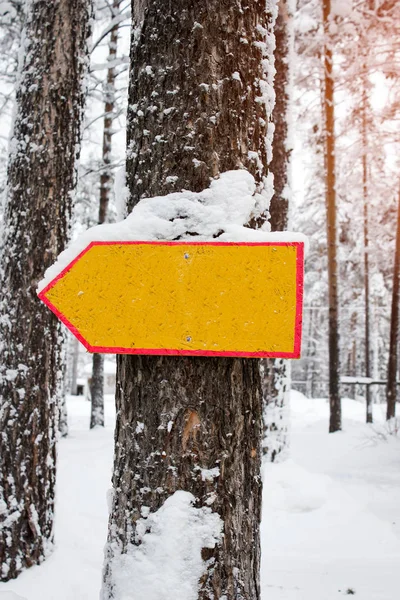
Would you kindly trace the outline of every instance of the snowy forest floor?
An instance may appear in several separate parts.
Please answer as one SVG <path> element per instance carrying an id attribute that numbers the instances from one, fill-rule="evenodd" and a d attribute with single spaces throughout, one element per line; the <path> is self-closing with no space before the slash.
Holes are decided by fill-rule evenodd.
<path id="1" fill-rule="evenodd" d="M 354 594 L 358 600 L 394 600 L 399 597 L 400 581 L 400 437 L 388 436 L 383 423 L 384 407 L 376 406 L 374 416 L 377 425 L 364 425 L 364 403 L 348 399 L 343 400 L 344 431 L 328 435 L 328 403 L 322 399 L 309 400 L 297 392 L 292 392 L 291 405 L 292 423 L 291 458 L 283 463 L 266 465 L 264 469 L 264 498 L 262 536 L 262 600 L 330 600 Z M 114 409 L 112 396 L 106 399 L 106 429 L 88 431 L 90 405 L 83 397 L 70 397 L 68 401 L 70 436 L 59 443 L 58 488 L 54 553 L 40 566 L 23 573 L 18 580 L 0 584 L 0 600 L 98 600 L 104 547 L 107 531 L 106 491 L 109 487 L 112 466 Z"/>

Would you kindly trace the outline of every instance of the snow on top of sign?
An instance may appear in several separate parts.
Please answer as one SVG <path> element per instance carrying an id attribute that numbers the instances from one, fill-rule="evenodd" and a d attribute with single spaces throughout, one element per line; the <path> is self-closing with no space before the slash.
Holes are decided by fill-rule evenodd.
<path id="1" fill-rule="evenodd" d="M 257 193 L 254 177 L 247 171 L 242 169 L 222 173 L 219 179 L 213 180 L 208 188 L 198 193 L 187 191 L 177 192 L 162 196 L 142 199 L 125 219 L 117 223 L 99 225 L 89 229 L 72 242 L 66 250 L 60 254 L 56 262 L 46 272 L 44 278 L 38 285 L 38 291 L 42 290 L 86 248 L 92 241 L 160 241 L 165 240 L 231 242 L 306 242 L 306 238 L 303 234 L 288 232 L 272 233 L 266 230 L 269 226 L 268 222 L 260 229 L 254 230 L 244 226 L 254 216 L 260 215 L 268 206 L 269 198 L 267 193 Z"/>
<path id="2" fill-rule="evenodd" d="M 113 574 L 113 596 L 119 600 L 196 600 L 198 596 L 198 582 L 206 569 L 206 564 L 202 557 L 202 548 L 214 548 L 221 539 L 223 523 L 218 513 L 214 512 L 208 507 L 197 508 L 193 506 L 195 499 L 191 493 L 179 490 L 167 499 L 157 512 L 151 513 L 148 507 L 142 507 L 142 518 L 137 521 L 136 535 L 140 545 L 129 545 L 125 554 L 120 554 L 117 547 L 111 567 Z M 102 598 L 108 598 L 108 591 L 104 588 Z"/>

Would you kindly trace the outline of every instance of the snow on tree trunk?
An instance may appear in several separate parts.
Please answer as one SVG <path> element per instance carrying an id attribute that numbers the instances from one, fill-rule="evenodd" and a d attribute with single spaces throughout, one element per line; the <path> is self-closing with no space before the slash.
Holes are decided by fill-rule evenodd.
<path id="1" fill-rule="evenodd" d="M 283 359 L 268 359 L 262 361 L 261 373 L 263 384 L 263 418 L 264 426 L 263 449 L 263 454 L 266 460 L 272 462 L 286 458 L 289 444 L 290 408 L 290 361 Z"/>
<path id="2" fill-rule="evenodd" d="M 272 116 L 272 121 L 274 125 L 273 154 L 269 167 L 274 176 L 274 194 L 271 200 L 270 209 L 271 231 L 283 231 L 287 229 L 290 197 L 290 177 L 291 133 L 290 129 L 291 117 L 291 71 L 293 56 L 293 12 L 294 8 L 292 0 L 281 0 L 275 26 L 275 41 L 276 39 L 274 88 L 276 98 Z M 262 359 L 261 364 L 261 374 L 263 382 L 263 412 L 264 428 L 263 451 L 264 457 L 272 462 L 281 454 L 283 459 L 284 451 L 288 445 L 290 382 L 290 364 L 288 360 L 280 359 Z"/>
<path id="3" fill-rule="evenodd" d="M 104 91 L 105 103 L 104 109 L 103 144 L 102 155 L 104 167 L 100 177 L 100 183 L 99 224 L 104 223 L 106 219 L 112 181 L 112 176 L 110 168 L 111 160 L 113 115 L 115 102 L 115 69 L 112 65 L 107 71 L 107 78 Z M 104 356 L 100 354 L 93 354 L 92 371 L 91 394 L 91 413 L 90 428 L 99 427 L 104 426 Z M 115 60 L 117 53 L 118 36 L 119 22 L 111 30 L 110 36 L 108 60 L 111 64 Z M 112 7 L 112 16 L 114 17 L 118 12 L 120 4 L 120 0 L 114 0 Z"/>
<path id="4" fill-rule="evenodd" d="M 188 599 L 260 600 L 259 571 L 260 552 L 259 531 L 261 500 L 260 462 L 262 429 L 262 395 L 259 361 L 254 359 L 151 356 L 117 356 L 117 414 L 113 493 L 104 574 L 102 599 Z M 128 121 L 127 185 L 130 191 L 129 210 L 143 198 L 185 189 L 197 192 L 208 187 L 211 179 L 228 170 L 245 167 L 255 176 L 260 192 L 267 184 L 265 167 L 270 146 L 267 130 L 273 102 L 271 59 L 274 39 L 268 33 L 276 2 L 261 0 L 207 0 L 203 2 L 146 0 L 134 5 L 134 28 L 132 37 Z M 183 491 L 190 494 L 187 501 L 192 504 L 191 523 L 214 517 L 213 526 L 207 521 L 199 545 L 197 533 L 184 543 L 194 550 L 186 557 L 184 549 L 168 552 L 160 559 L 163 538 L 159 515 L 175 506 Z M 148 588 L 141 584 L 140 556 L 154 575 Z M 186 516 L 175 524 L 183 537 L 185 530 Z M 197 575 L 186 579 L 187 564 L 193 564 Z M 265 219 L 261 212 L 252 219 L 252 225 L 261 225 Z M 149 551 L 151 539 L 156 542 L 157 553 Z M 222 525 L 223 536 L 218 535 L 216 521 Z"/>
<path id="5" fill-rule="evenodd" d="M 69 429 L 68 428 L 68 415 L 66 397 L 67 392 L 66 377 L 66 369 L 62 369 L 62 382 L 61 395 L 59 403 L 59 413 L 58 428 L 60 435 L 64 438 L 68 436 Z"/>
<path id="6" fill-rule="evenodd" d="M 339 388 L 339 315 L 338 292 L 337 255 L 337 233 L 335 160 L 334 99 L 333 60 L 329 29 L 331 18 L 331 0 L 323 0 L 323 21 L 325 38 L 324 51 L 324 65 L 325 71 L 324 84 L 324 97 L 323 104 L 325 119 L 325 144 L 326 194 L 327 230 L 329 305 L 329 393 L 330 413 L 329 432 L 334 432 L 341 429 L 341 402 Z"/>
<path id="7" fill-rule="evenodd" d="M 83 100 L 82 81 L 86 63 L 86 39 L 88 34 L 89 4 L 86 0 L 60 0 L 56 3 L 43 0 L 25 2 L 26 18 L 21 44 L 20 77 L 17 93 L 17 105 L 8 172 L 8 189 L 5 209 L 2 245 L 1 286 L 3 294 L 0 310 L 1 349 L 0 414 L 0 557 L 2 581 L 14 578 L 25 568 L 41 562 L 50 550 L 53 537 L 53 517 L 58 409 L 62 387 L 62 338 L 57 319 L 36 297 L 36 286 L 46 269 L 63 249 L 67 240 L 71 208 L 71 194 L 75 180 L 74 166 L 78 148 Z"/>

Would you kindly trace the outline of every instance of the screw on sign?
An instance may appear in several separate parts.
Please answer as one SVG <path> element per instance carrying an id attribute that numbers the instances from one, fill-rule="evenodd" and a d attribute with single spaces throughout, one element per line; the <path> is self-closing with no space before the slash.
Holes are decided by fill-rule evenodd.
<path id="1" fill-rule="evenodd" d="M 299 358 L 301 341 L 304 253 L 304 242 L 257 243 L 199 242 L 99 242 L 91 243 L 52 281 L 39 293 L 39 298 L 55 313 L 90 352 L 112 353 Z"/>

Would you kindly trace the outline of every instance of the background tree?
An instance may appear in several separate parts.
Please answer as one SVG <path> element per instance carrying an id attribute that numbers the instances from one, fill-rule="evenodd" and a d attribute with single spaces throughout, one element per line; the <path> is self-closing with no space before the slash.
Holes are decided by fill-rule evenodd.
<path id="1" fill-rule="evenodd" d="M 79 140 L 83 101 L 82 80 L 87 62 L 87 41 L 90 6 L 86 0 L 64 0 L 54 3 L 43 0 L 25 3 L 25 27 L 21 43 L 23 51 L 17 96 L 17 106 L 8 171 L 8 181 L 2 247 L 0 326 L 1 337 L 0 426 L 2 433 L 0 441 L 0 560 L 2 581 L 16 577 L 22 569 L 41 562 L 50 550 L 53 534 L 54 494 L 58 408 L 63 376 L 62 335 L 57 321 L 36 298 L 36 285 L 46 269 L 63 249 L 67 240 L 71 206 L 71 194 L 75 181 L 75 162 Z"/>
<path id="2" fill-rule="evenodd" d="M 341 406 L 339 386 L 339 312 L 338 289 L 337 258 L 337 225 L 336 192 L 335 136 L 334 97 L 333 62 L 333 56 L 329 28 L 331 21 L 331 0 L 323 0 L 323 22 L 325 38 L 324 45 L 324 67 L 325 71 L 324 84 L 324 90 L 325 142 L 326 195 L 327 225 L 328 271 L 329 319 L 329 387 L 330 418 L 329 431 L 334 432 L 341 429 Z"/>
<path id="3" fill-rule="evenodd" d="M 112 139 L 113 133 L 112 129 L 114 117 L 116 88 L 115 83 L 116 73 L 115 64 L 117 53 L 119 21 L 117 20 L 116 24 L 111 28 L 108 49 L 108 59 L 109 67 L 107 70 L 107 76 L 104 88 L 104 110 L 102 156 L 104 167 L 100 176 L 100 183 L 98 223 L 101 224 L 106 221 L 108 207 L 110 200 L 110 190 L 113 182 L 111 164 Z M 93 354 L 91 386 L 91 412 L 90 429 L 99 426 L 104 426 L 104 356 L 100 354 Z M 111 15 L 112 19 L 119 15 L 119 9 L 121 4 L 121 0 L 113 0 L 111 11 Z"/>
<path id="4" fill-rule="evenodd" d="M 396 241 L 394 257 L 393 283 L 392 292 L 392 302 L 390 328 L 390 337 L 389 354 L 387 384 L 387 419 L 394 418 L 396 413 L 396 405 L 397 389 L 396 382 L 398 366 L 398 352 L 399 318 L 400 288 L 400 195 L 399 193 L 398 205 L 397 224 Z"/>
<path id="5" fill-rule="evenodd" d="M 342 357 L 341 375 L 364 377 L 366 372 L 375 379 L 385 379 L 389 348 L 389 300 L 392 275 L 387 262 L 394 239 L 395 208 L 393 199 L 396 195 L 397 167 L 392 159 L 396 151 L 398 125 L 397 78 L 394 74 L 399 61 L 398 26 L 400 5 L 395 2 L 371 2 L 355 3 L 331 2 L 331 15 L 328 25 L 329 40 L 332 49 L 335 86 L 335 135 L 338 265 L 340 316 L 340 353 Z M 310 247 L 305 281 L 304 340 L 302 359 L 293 365 L 294 385 L 309 395 L 326 396 L 328 352 L 327 338 L 328 314 L 326 309 L 328 298 L 325 291 L 327 266 L 325 244 L 322 234 L 324 222 L 323 185 L 324 166 L 321 162 L 324 125 L 318 102 L 319 87 L 324 94 L 325 71 L 322 64 L 324 38 L 321 17 L 321 0 L 299 1 L 296 16 L 296 46 L 299 57 L 296 68 L 296 122 L 301 156 L 295 155 L 305 172 L 299 176 L 300 168 L 295 171 L 299 180 L 297 191 L 298 203 L 293 220 L 295 227 L 309 235 Z M 343 394 L 366 395 L 367 387 L 354 385 L 342 386 Z M 383 400 L 384 388 L 376 386 L 371 388 L 368 416 L 370 418 L 373 398 Z M 368 330 L 375 331 L 372 337 L 367 335 Z M 319 85 L 310 86 L 310 79 Z M 364 235 L 368 223 L 368 236 Z M 368 253 L 364 250 L 368 241 Z"/>
<path id="6" fill-rule="evenodd" d="M 7 0 L 0 3 L 0 79 L 1 83 L 0 94 L 0 200 L 2 197 L 5 189 L 6 179 L 8 144 L 8 135 L 4 134 L 9 128 L 12 118 L 12 114 L 15 92 L 15 85 L 17 73 L 18 59 L 18 48 L 21 32 L 23 17 L 23 8 L 21 0 Z"/>
<path id="7" fill-rule="evenodd" d="M 275 103 L 272 115 L 274 130 L 272 159 L 269 168 L 274 177 L 274 191 L 269 208 L 271 231 L 283 231 L 287 229 L 289 216 L 289 202 L 291 198 L 290 163 L 291 147 L 292 99 L 293 37 L 293 21 L 294 3 L 290 0 L 280 0 L 278 14 L 274 30 L 275 36 L 275 74 L 274 81 Z M 263 452 L 265 457 L 272 462 L 283 452 L 288 443 L 288 420 L 290 384 L 290 362 L 285 359 L 265 359 L 261 361 L 262 367 L 263 394 L 264 406 L 263 410 L 264 426 Z"/>
<path id="8" fill-rule="evenodd" d="M 129 49 L 129 35 L 126 30 L 130 23 L 130 0 L 110 3 L 106 0 L 96 0 L 94 4 L 93 39 L 91 46 L 87 96 L 82 137 L 82 152 L 80 157 L 77 187 L 72 218 L 72 239 L 86 229 L 98 223 L 106 208 L 106 221 L 112 222 L 119 217 L 115 201 L 114 180 L 117 170 L 122 170 L 125 158 L 126 117 Z M 82 345 L 72 336 L 68 334 L 66 381 L 66 391 L 74 395 L 78 392 L 77 379 L 89 366 L 87 362 L 88 355 Z M 93 407 L 93 414 L 102 416 L 102 398 L 104 386 L 104 376 L 96 370 L 88 381 L 88 398 L 97 397 L 97 408 Z M 96 355 L 92 359 L 98 368 L 103 368 L 103 360 Z M 92 424 L 97 421 L 91 418 Z"/>
<path id="9" fill-rule="evenodd" d="M 122 583 L 120 566 L 129 559 L 140 540 L 136 525 L 143 515 L 154 514 L 178 490 L 192 492 L 198 509 L 207 505 L 224 521 L 223 541 L 202 551 L 205 571 L 199 582 L 199 598 L 259 599 L 259 531 L 261 492 L 259 476 L 261 441 L 261 384 L 258 360 L 253 359 L 150 356 L 117 356 L 117 413 L 115 457 L 113 480 L 114 491 L 107 542 L 103 599 L 115 598 L 121 593 L 129 594 L 129 585 L 135 586 L 134 574 Z M 211 179 L 229 170 L 245 167 L 253 174 L 261 193 L 265 184 L 267 157 L 267 126 L 272 108 L 272 41 L 267 31 L 275 3 L 270 1 L 267 13 L 264 0 L 219 2 L 211 0 L 195 5 L 187 0 L 172 3 L 149 0 L 135 5 L 128 110 L 127 184 L 130 192 L 128 211 L 142 199 L 182 189 L 198 192 L 208 187 Z M 251 223 L 261 224 L 266 215 L 255 214 Z M 196 226 L 188 226 L 187 235 L 197 235 Z M 223 232 L 215 230 L 214 238 Z"/>

